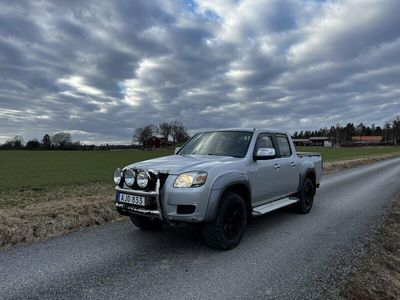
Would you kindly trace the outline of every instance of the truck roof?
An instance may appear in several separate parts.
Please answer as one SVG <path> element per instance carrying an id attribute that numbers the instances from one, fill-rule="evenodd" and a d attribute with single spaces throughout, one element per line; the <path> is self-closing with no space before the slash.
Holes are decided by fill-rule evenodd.
<path id="1" fill-rule="evenodd" d="M 218 129 L 198 131 L 201 132 L 205 132 L 224 131 L 236 131 L 253 132 L 257 133 L 262 132 L 267 132 L 284 134 L 289 135 L 286 131 L 270 129 L 254 128 L 226 128 L 222 129 Z"/>

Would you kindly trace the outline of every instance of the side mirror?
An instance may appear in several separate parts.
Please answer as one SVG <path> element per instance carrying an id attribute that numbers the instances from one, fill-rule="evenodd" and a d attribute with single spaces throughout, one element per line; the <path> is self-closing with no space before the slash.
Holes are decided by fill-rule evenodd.
<path id="1" fill-rule="evenodd" d="M 176 147 L 175 150 L 174 154 L 175 154 L 183 147 Z"/>
<path id="2" fill-rule="evenodd" d="M 258 148 L 256 154 L 255 152 L 254 159 L 257 160 L 262 160 L 271 159 L 275 157 L 276 156 L 276 152 L 274 148 Z"/>

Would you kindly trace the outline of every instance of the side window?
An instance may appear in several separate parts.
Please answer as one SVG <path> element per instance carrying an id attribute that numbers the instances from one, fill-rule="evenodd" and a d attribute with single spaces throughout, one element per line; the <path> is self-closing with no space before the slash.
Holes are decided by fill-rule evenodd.
<path id="1" fill-rule="evenodd" d="M 255 147 L 255 152 L 260 148 L 274 148 L 272 141 L 272 139 L 270 135 L 264 134 L 260 134 L 257 139 Z"/>
<path id="2" fill-rule="evenodd" d="M 277 141 L 279 148 L 281 156 L 282 157 L 290 157 L 292 153 L 291 150 L 289 142 L 287 137 L 285 136 L 276 136 Z"/>

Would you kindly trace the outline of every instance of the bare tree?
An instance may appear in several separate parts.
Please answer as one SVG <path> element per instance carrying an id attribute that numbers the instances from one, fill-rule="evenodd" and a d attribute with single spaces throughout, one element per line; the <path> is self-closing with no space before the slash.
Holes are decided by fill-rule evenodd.
<path id="1" fill-rule="evenodd" d="M 393 129 L 394 141 L 394 145 L 397 145 L 397 140 L 400 135 L 400 116 L 396 116 L 395 120 L 393 122 Z"/>
<path id="2" fill-rule="evenodd" d="M 188 140 L 189 136 L 187 132 L 187 130 L 183 125 L 183 124 L 177 121 L 173 121 L 170 123 L 171 129 L 171 134 L 173 139 L 173 143 L 175 146 L 175 143 L 182 143 Z"/>
<path id="3" fill-rule="evenodd" d="M 339 123 L 337 123 L 336 126 L 336 137 L 335 144 L 336 142 L 336 147 L 339 147 L 340 145 L 339 136 L 339 132 L 341 127 Z"/>
<path id="4" fill-rule="evenodd" d="M 49 149 L 51 145 L 51 139 L 49 135 L 47 134 L 45 134 L 42 139 L 42 143 L 41 141 L 42 146 L 46 149 Z"/>
<path id="5" fill-rule="evenodd" d="M 170 135 L 172 131 L 172 127 L 170 123 L 166 122 L 163 122 L 159 124 L 159 132 L 163 138 L 165 142 L 167 142 Z"/>
<path id="6" fill-rule="evenodd" d="M 390 135 L 389 137 L 388 134 L 391 128 L 391 125 L 389 121 L 385 121 L 384 126 L 385 135 L 384 140 L 386 145 L 388 138 L 390 139 Z"/>
<path id="7" fill-rule="evenodd" d="M 26 144 L 25 148 L 30 150 L 34 149 L 38 149 L 40 148 L 40 144 L 38 140 L 36 139 L 31 139 L 33 140 L 29 140 Z"/>
<path id="8" fill-rule="evenodd" d="M 155 125 L 151 124 L 148 125 L 140 128 L 136 128 L 135 133 L 133 137 L 137 139 L 139 143 L 143 145 L 144 149 L 146 147 L 146 143 L 153 135 L 157 133 L 157 128 Z"/>
<path id="9" fill-rule="evenodd" d="M 13 138 L 8 140 L 3 144 L 1 146 L 2 149 L 12 150 L 21 149 L 23 148 L 24 141 L 22 136 L 18 135 L 14 137 Z"/>
<path id="10" fill-rule="evenodd" d="M 51 144 L 56 147 L 63 148 L 72 144 L 72 138 L 70 133 L 66 132 L 60 132 L 53 135 L 53 137 L 51 139 Z"/>
<path id="11" fill-rule="evenodd" d="M 15 136 L 12 140 L 11 138 L 10 144 L 13 149 L 21 149 L 23 147 L 24 141 L 23 137 L 20 135 Z"/>

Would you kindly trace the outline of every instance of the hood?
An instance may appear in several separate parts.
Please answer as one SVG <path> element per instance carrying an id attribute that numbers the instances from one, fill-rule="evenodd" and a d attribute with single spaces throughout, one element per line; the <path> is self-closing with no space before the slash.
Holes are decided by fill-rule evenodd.
<path id="1" fill-rule="evenodd" d="M 126 167 L 132 168 L 149 170 L 148 169 L 156 170 L 163 173 L 175 174 L 179 174 L 184 172 L 195 171 L 206 171 L 209 169 L 236 161 L 238 161 L 240 158 L 229 157 L 225 156 L 215 156 L 209 155 L 205 156 L 199 155 L 170 155 L 172 156 L 167 156 L 135 163 Z"/>

